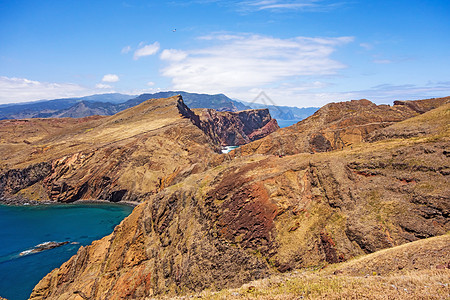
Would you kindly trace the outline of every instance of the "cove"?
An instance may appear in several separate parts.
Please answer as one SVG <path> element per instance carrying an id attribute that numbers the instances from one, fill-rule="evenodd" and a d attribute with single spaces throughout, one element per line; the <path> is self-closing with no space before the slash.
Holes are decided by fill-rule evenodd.
<path id="1" fill-rule="evenodd" d="M 93 241 L 101 238 L 111 233 L 116 225 L 132 212 L 133 207 L 117 204 L 89 203 L 91 204 L 82 204 L 46 205 L 28 206 L 10 206 L 0 205 L 0 295 L 10 300 L 19 300 L 28 298 L 34 286 L 47 274 L 53 269 L 58 267 L 76 253 L 81 246 L 89 245 Z"/>
<path id="2" fill-rule="evenodd" d="M 301 119 L 289 120 L 278 120 L 277 118 L 277 122 L 280 128 L 283 128 L 291 126 L 299 122 L 300 120 L 301 122 Z"/>

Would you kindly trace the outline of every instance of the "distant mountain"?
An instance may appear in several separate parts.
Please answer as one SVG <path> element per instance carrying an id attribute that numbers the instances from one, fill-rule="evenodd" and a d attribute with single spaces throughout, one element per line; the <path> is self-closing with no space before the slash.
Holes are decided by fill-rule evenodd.
<path id="1" fill-rule="evenodd" d="M 115 93 L 109 94 L 100 94 L 77 98 L 69 98 L 49 100 L 44 100 L 14 104 L 8 104 L 0 105 L 0 119 L 17 119 L 32 118 L 55 117 L 59 117 L 65 113 L 65 111 L 70 109 L 74 106 L 76 106 L 81 102 L 90 103 L 94 102 L 99 103 L 108 103 L 112 106 L 122 103 L 136 96 L 133 95 L 127 95 Z M 88 115 L 93 115 L 97 113 L 87 114 Z M 82 117 L 81 115 L 77 117 Z"/>
<path id="2" fill-rule="evenodd" d="M 254 109 L 268 108 L 272 117 L 279 120 L 302 120 L 310 116 L 316 112 L 320 107 L 309 107 L 303 108 L 288 106 L 264 105 L 266 104 L 253 103 L 240 101 L 245 105 Z"/>
<path id="3" fill-rule="evenodd" d="M 136 96 L 137 95 L 132 95 L 116 93 L 108 93 L 106 94 L 97 94 L 80 98 L 80 100 L 84 101 L 97 102 L 105 102 L 114 103 L 116 104 L 125 102 L 132 98 Z"/>
<path id="4" fill-rule="evenodd" d="M 214 95 L 204 94 L 189 93 L 181 91 L 170 91 L 168 92 L 160 92 L 152 94 L 143 94 L 136 97 L 131 95 L 115 94 L 102 94 L 89 96 L 78 98 L 74 98 L 47 100 L 25 103 L 0 105 L 0 119 L 48 118 L 55 118 L 70 117 L 77 118 L 95 115 L 113 115 L 121 111 L 135 106 L 149 99 L 158 99 L 171 97 L 177 95 L 181 95 L 189 108 L 209 108 L 221 111 L 228 111 L 235 112 L 252 108 L 221 94 Z"/>
<path id="5" fill-rule="evenodd" d="M 250 109 L 252 108 L 240 102 L 232 100 L 223 94 L 217 94 L 213 95 L 205 94 L 191 93 L 180 91 L 169 91 L 167 92 L 160 92 L 152 94 L 143 94 L 135 98 L 130 100 L 123 104 L 129 108 L 141 103 L 149 99 L 168 98 L 177 95 L 181 95 L 185 103 L 188 107 L 192 109 L 197 108 L 209 108 L 214 109 L 218 111 L 229 111 L 233 112 Z"/>
<path id="6" fill-rule="evenodd" d="M 34 118 L 41 114 L 51 114 L 58 111 L 69 108 L 77 103 L 80 100 L 77 98 L 70 98 L 66 99 L 58 99 L 46 101 L 40 101 L 28 103 L 22 103 L 13 105 L 9 104 L 3 105 L 0 106 L 0 119 L 15 119 Z"/>
<path id="7" fill-rule="evenodd" d="M 56 118 L 65 118 L 63 117 L 80 118 L 95 115 L 113 115 L 120 111 L 119 109 L 119 105 L 114 104 L 106 102 L 107 103 L 100 102 L 96 102 L 82 101 L 69 108 L 49 114 L 47 113 L 41 113 L 35 116 L 38 118 L 49 118 L 47 117 Z"/>
<path id="8" fill-rule="evenodd" d="M 226 111 L 235 112 L 250 109 L 257 109 L 268 108 L 272 118 L 280 120 L 303 120 L 319 110 L 315 107 L 302 108 L 286 106 L 265 105 L 263 104 L 243 102 L 233 100 L 223 94 L 210 95 L 206 94 L 191 93 L 180 91 L 166 91 L 168 92 L 148 93 L 137 96 L 114 93 L 115 94 L 100 94 L 77 98 L 70 98 L 38 101 L 25 103 L 0 105 L 0 119 L 51 118 L 59 118 L 66 117 L 79 118 L 94 115 L 112 115 L 129 108 L 136 106 L 149 99 L 158 99 L 171 97 L 177 95 L 181 95 L 189 108 L 205 108 L 214 109 L 218 111 Z"/>

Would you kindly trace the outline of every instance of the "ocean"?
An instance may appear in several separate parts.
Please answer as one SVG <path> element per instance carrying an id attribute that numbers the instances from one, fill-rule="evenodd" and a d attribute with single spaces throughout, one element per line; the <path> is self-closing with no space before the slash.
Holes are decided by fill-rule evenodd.
<path id="1" fill-rule="evenodd" d="M 299 122 L 300 121 L 302 120 L 278 120 L 277 118 L 277 122 L 280 128 L 288 127 Z"/>
<path id="2" fill-rule="evenodd" d="M 117 204 L 95 204 L 40 205 L 36 206 L 8 206 L 0 205 L 0 295 L 10 300 L 19 300 L 28 298 L 34 286 L 50 271 L 58 267 L 76 253 L 80 246 L 86 245 L 111 233 L 116 225 L 132 212 L 133 207 Z M 36 253 L 32 253 L 37 245 L 48 242 L 67 243 L 59 247 Z"/>

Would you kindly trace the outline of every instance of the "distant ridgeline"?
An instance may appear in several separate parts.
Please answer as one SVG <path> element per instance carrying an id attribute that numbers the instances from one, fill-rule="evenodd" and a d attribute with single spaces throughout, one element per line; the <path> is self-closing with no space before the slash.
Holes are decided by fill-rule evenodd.
<path id="1" fill-rule="evenodd" d="M 242 102 L 246 105 L 254 109 L 268 108 L 272 117 L 278 120 L 302 120 L 314 114 L 320 107 L 306 107 L 304 108 L 285 106 L 268 105 L 256 103 Z"/>
<path id="2" fill-rule="evenodd" d="M 284 120 L 301 120 L 313 114 L 319 108 L 302 108 L 282 106 L 267 105 L 252 103 L 248 103 L 244 104 L 238 101 L 234 101 L 223 94 L 218 94 L 214 95 L 190 93 L 179 91 L 170 91 L 151 94 L 143 94 L 138 96 L 119 94 L 118 93 L 93 95 L 79 98 L 70 98 L 29 102 L 25 103 L 0 105 L 0 120 L 9 119 L 42 118 L 60 118 L 67 117 L 78 118 L 96 115 L 113 115 L 119 112 L 137 105 L 149 99 L 167 98 L 177 95 L 181 95 L 186 105 L 191 108 L 207 108 L 214 109 L 218 111 L 229 111 L 233 112 L 252 109 L 268 108 L 273 118 Z"/>

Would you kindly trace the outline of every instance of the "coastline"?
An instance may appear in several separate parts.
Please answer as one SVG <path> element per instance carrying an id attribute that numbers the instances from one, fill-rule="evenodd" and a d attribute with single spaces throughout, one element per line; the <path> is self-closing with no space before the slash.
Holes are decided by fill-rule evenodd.
<path id="1" fill-rule="evenodd" d="M 59 267 L 77 253 L 80 247 L 90 245 L 94 241 L 99 240 L 113 232 L 115 227 L 133 211 L 134 207 L 128 203 L 114 203 L 106 201 L 79 201 L 72 203 L 64 203 L 45 201 L 35 201 L 32 206 L 30 201 L 23 199 L 19 202 L 10 196 L 8 202 L 14 205 L 5 205 L 5 198 L 0 204 L 0 219 L 1 223 L 0 242 L 1 247 L 0 256 L 0 295 L 5 298 L 23 300 L 28 299 L 34 287 L 43 278 L 54 269 Z M 41 252 L 31 252 L 41 248 Z"/>
<path id="2" fill-rule="evenodd" d="M 132 207 L 136 207 L 138 205 L 143 202 L 123 201 L 117 202 L 113 202 L 105 200 L 79 200 L 71 202 L 56 202 L 47 200 L 41 201 L 32 200 L 23 198 L 6 198 L 0 197 L 0 205 L 13 206 L 35 206 L 46 205 L 44 206 L 51 205 L 59 205 L 82 204 L 113 204 L 124 205 Z"/>

